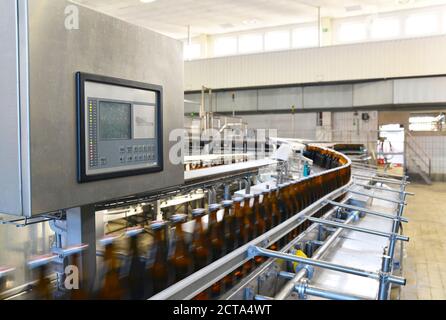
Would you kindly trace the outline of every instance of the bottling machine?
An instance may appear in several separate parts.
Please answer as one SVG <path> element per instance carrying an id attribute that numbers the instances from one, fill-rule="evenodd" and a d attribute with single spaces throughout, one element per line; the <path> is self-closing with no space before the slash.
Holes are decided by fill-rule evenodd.
<path id="1" fill-rule="evenodd" d="M 242 153 L 202 155 L 189 159 L 190 164 L 172 160 L 172 151 L 178 142 L 170 136 L 174 129 L 183 129 L 183 75 L 181 43 L 160 35 L 64 0 L 17 0 L 0 2 L 0 42 L 6 45 L 0 53 L 0 91 L 4 104 L 0 127 L 0 143 L 2 147 L 0 192 L 0 299 L 168 299 L 273 300 L 318 298 L 333 299 L 390 299 L 392 288 L 406 284 L 402 274 L 403 242 L 410 240 L 401 233 L 406 197 L 407 178 L 394 176 L 367 165 L 356 165 L 334 145 L 301 143 L 297 150 L 290 148 L 289 159 L 268 154 L 261 158 Z M 66 270 L 78 266 L 82 277 L 80 288 L 68 287 Z M 67 9 L 78 14 L 79 28 L 66 28 Z M 287 144 L 286 138 L 268 141 L 275 152 L 274 144 Z M 232 232 L 237 241 L 230 242 Z"/>

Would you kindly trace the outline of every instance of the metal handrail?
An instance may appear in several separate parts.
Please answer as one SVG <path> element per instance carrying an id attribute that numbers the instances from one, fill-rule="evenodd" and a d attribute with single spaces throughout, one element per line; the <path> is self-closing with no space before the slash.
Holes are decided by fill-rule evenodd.
<path id="1" fill-rule="evenodd" d="M 406 130 L 405 132 L 408 139 L 406 139 L 406 145 L 423 163 L 423 164 L 427 166 L 429 176 L 431 176 L 432 159 L 430 157 L 421 145 L 415 140 L 413 135 L 409 132 L 411 131 Z M 409 140 L 414 144 L 416 148 L 413 147 L 409 142 Z M 422 157 L 424 156 L 425 158 Z"/>

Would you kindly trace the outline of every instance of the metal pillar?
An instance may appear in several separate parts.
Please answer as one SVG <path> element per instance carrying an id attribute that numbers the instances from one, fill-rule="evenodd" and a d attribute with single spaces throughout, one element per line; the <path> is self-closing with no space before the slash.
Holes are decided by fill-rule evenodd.
<path id="1" fill-rule="evenodd" d="M 96 273 L 96 235 L 95 210 L 94 206 L 85 206 L 67 210 L 66 216 L 67 218 L 67 246 L 77 246 L 81 244 L 88 245 L 88 250 L 83 253 L 81 260 L 81 271 L 83 286 L 86 291 L 92 292 L 94 288 Z"/>
<path id="2" fill-rule="evenodd" d="M 387 300 L 389 296 L 389 292 L 390 284 L 388 281 L 389 271 L 387 271 L 392 269 L 391 266 L 392 260 L 390 256 L 386 255 L 385 251 L 384 254 L 382 262 L 382 270 L 380 273 L 380 280 L 378 294 L 378 299 L 381 300 Z"/>

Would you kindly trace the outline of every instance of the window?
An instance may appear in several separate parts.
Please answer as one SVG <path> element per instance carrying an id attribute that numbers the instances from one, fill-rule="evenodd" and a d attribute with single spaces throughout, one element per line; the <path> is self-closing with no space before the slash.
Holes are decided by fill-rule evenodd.
<path id="1" fill-rule="evenodd" d="M 186 43 L 184 46 L 184 58 L 185 60 L 189 60 L 196 59 L 201 57 L 201 45 L 199 44 L 193 44 L 195 43 L 190 44 L 190 45 Z"/>
<path id="2" fill-rule="evenodd" d="M 265 35 L 265 50 L 270 51 L 275 50 L 279 50 L 288 49 L 290 46 L 290 33 L 287 29 L 282 31 L 275 31 L 267 32 Z"/>
<path id="3" fill-rule="evenodd" d="M 409 120 L 409 131 L 446 131 L 446 118 L 444 113 L 436 114 L 412 114 Z"/>
<path id="4" fill-rule="evenodd" d="M 358 41 L 365 40 L 367 36 L 367 31 L 366 24 L 361 22 L 345 22 L 340 25 L 338 32 L 338 40 L 341 42 L 354 42 Z"/>
<path id="5" fill-rule="evenodd" d="M 292 43 L 293 48 L 297 48 L 314 47 L 318 46 L 318 42 L 319 38 L 318 33 L 318 27 L 314 26 L 310 26 L 312 27 L 307 27 L 297 28 L 293 30 Z"/>
<path id="6" fill-rule="evenodd" d="M 237 38 L 235 37 L 220 37 L 215 40 L 214 47 L 214 54 L 215 56 L 219 56 L 232 55 L 237 53 Z"/>
<path id="7" fill-rule="evenodd" d="M 371 24 L 371 37 L 374 39 L 382 39 L 395 38 L 400 35 L 400 21 L 395 18 L 380 18 L 374 20 Z"/>
<path id="8" fill-rule="evenodd" d="M 239 53 L 244 53 L 259 52 L 263 50 L 263 35 L 261 34 L 247 34 L 245 35 L 241 35 L 239 38 Z"/>
<path id="9" fill-rule="evenodd" d="M 442 32 L 445 33 L 446 33 L 446 10 L 444 13 L 443 11 L 442 24 Z"/>
<path id="10" fill-rule="evenodd" d="M 406 19 L 405 27 L 405 31 L 406 35 L 411 36 L 415 36 L 426 35 L 438 32 L 438 19 L 437 15 L 433 14 L 414 14 L 410 16 Z"/>

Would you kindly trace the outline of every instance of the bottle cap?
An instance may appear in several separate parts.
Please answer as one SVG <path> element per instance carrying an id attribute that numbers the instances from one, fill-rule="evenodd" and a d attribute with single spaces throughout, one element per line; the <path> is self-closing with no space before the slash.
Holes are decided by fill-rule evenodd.
<path id="1" fill-rule="evenodd" d="M 227 208 L 228 207 L 232 207 L 232 206 L 234 202 L 235 201 L 229 200 L 224 200 L 222 203 L 223 207 Z"/>
<path id="2" fill-rule="evenodd" d="M 209 206 L 209 211 L 215 211 L 220 209 L 221 208 L 220 204 L 212 204 L 210 205 Z"/>
<path id="3" fill-rule="evenodd" d="M 101 245 L 104 246 L 110 245 L 116 240 L 119 238 L 117 235 L 110 235 L 105 237 L 100 240 Z"/>
<path id="4" fill-rule="evenodd" d="M 155 221 L 150 224 L 150 228 L 153 230 L 158 230 L 164 228 L 167 224 L 167 222 L 165 221 Z"/>
<path id="5" fill-rule="evenodd" d="M 187 215 L 185 214 L 174 214 L 176 215 L 172 215 L 170 219 L 171 221 L 171 222 L 175 223 L 184 222 L 187 220 Z"/>
<path id="6" fill-rule="evenodd" d="M 133 228 L 127 229 L 126 234 L 127 237 L 133 237 L 138 235 L 142 233 L 145 230 L 141 227 L 135 227 Z"/>
<path id="7" fill-rule="evenodd" d="M 73 246 L 63 249 L 64 250 L 62 252 L 65 257 L 81 253 L 87 249 L 88 247 L 88 245 L 86 244 L 80 244 L 82 245 Z"/>
<path id="8" fill-rule="evenodd" d="M 192 212 L 193 217 L 197 217 L 202 216 L 205 214 L 206 210 L 201 208 L 196 208 L 198 209 L 194 209 Z"/>

